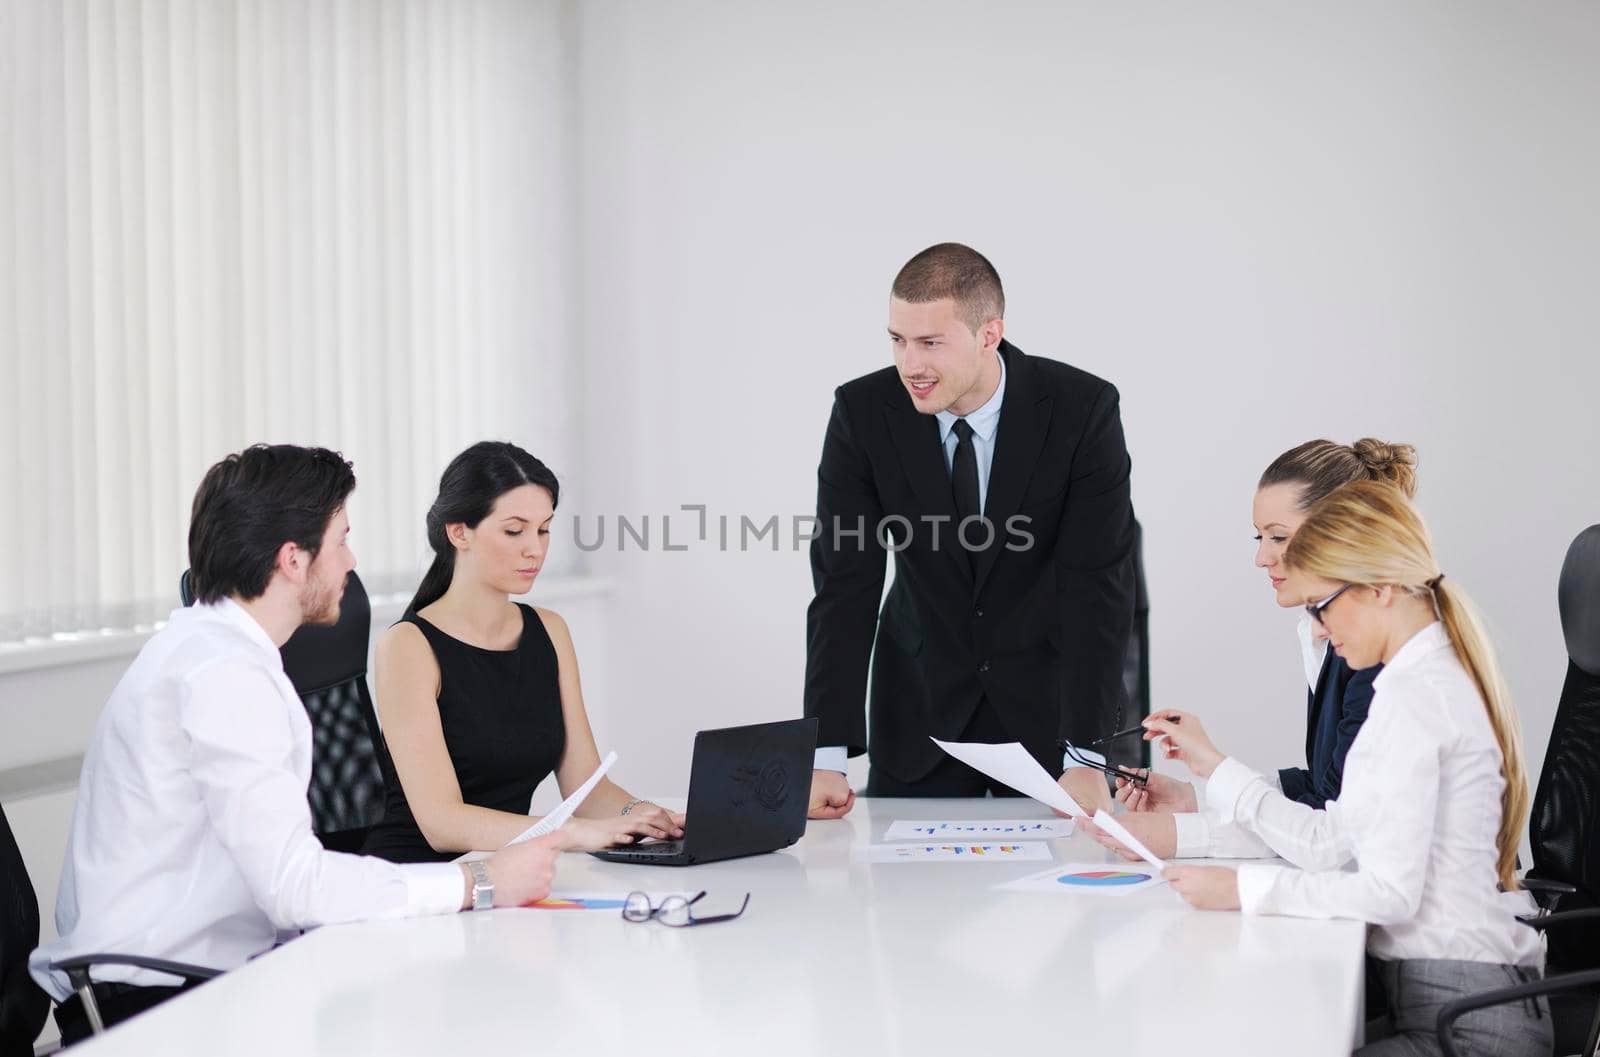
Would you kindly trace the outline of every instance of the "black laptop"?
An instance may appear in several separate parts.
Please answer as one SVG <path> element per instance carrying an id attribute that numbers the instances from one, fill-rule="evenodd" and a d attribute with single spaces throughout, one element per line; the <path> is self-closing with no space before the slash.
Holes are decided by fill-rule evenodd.
<path id="1" fill-rule="evenodd" d="M 766 853 L 794 844 L 805 832 L 818 725 L 816 718 L 810 718 L 702 731 L 695 738 L 684 838 L 680 840 L 618 846 L 591 853 L 606 861 L 682 866 Z"/>

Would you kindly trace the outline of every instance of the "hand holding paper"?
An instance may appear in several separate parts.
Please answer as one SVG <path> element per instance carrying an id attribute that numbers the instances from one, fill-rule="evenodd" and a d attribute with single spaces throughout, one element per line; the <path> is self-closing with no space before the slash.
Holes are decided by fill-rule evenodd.
<path id="1" fill-rule="evenodd" d="M 1015 742 L 999 744 L 946 742 L 931 738 L 944 751 L 986 775 L 1046 805 L 1074 817 L 1087 817 L 1087 813 L 1020 744 Z"/>
<path id="2" fill-rule="evenodd" d="M 1124 826 L 1113 817 L 1102 809 L 1097 811 L 1093 817 L 1094 824 L 1119 841 L 1145 861 L 1160 870 L 1165 870 L 1167 863 L 1156 856 Z"/>

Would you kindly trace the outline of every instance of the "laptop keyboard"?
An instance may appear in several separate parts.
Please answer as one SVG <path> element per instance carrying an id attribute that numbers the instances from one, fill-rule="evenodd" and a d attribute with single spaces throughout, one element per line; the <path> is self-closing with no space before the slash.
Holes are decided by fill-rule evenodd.
<path id="1" fill-rule="evenodd" d="M 635 855 L 648 856 L 669 856 L 681 853 L 683 849 L 683 841 L 667 841 L 633 846 L 624 846 L 612 850 L 628 852 Z"/>

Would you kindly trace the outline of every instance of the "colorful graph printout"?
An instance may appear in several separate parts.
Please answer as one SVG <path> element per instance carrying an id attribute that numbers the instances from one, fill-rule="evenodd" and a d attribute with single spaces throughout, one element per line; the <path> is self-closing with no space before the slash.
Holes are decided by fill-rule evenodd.
<path id="1" fill-rule="evenodd" d="M 626 892 L 554 892 L 545 899 L 525 904 L 526 908 L 546 910 L 605 910 L 620 914 L 627 896 Z M 674 892 L 647 892 L 652 905 L 657 906 L 669 895 L 689 896 L 694 893 Z"/>
<path id="2" fill-rule="evenodd" d="M 948 841 L 997 840 L 1012 841 L 1056 839 L 1071 836 L 1075 825 L 1071 819 L 1032 819 L 1021 820 L 894 821 L 884 834 L 884 840 Z"/>
<path id="3" fill-rule="evenodd" d="M 1100 862 L 1058 864 L 1050 869 L 996 886 L 997 890 L 1020 892 L 1045 892 L 1084 896 L 1122 896 L 1163 887 L 1167 884 L 1152 868 L 1137 864 Z"/>
<path id="4" fill-rule="evenodd" d="M 1040 840 L 1015 843 L 885 844 L 870 845 L 858 850 L 858 858 L 863 861 L 877 863 L 908 862 L 990 862 L 1048 861 L 1053 858 L 1048 845 Z"/>
<path id="5" fill-rule="evenodd" d="M 1056 883 L 1073 886 L 1103 887 L 1147 883 L 1152 880 L 1150 875 L 1139 872 L 1114 869 L 1084 871 L 1061 874 L 1056 877 Z"/>

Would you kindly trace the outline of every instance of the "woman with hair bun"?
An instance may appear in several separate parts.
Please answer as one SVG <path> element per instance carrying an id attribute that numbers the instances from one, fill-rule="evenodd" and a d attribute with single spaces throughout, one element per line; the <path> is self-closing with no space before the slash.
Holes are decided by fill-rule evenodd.
<path id="1" fill-rule="evenodd" d="M 1253 832 L 1291 865 L 1173 866 L 1165 874 L 1179 894 L 1200 909 L 1241 909 L 1246 913 L 1360 920 L 1371 924 L 1367 949 L 1378 964 L 1390 1011 L 1390 1033 L 1357 1051 L 1363 1057 L 1441 1053 L 1435 1030 L 1441 1006 L 1465 995 L 1541 978 L 1544 958 L 1541 938 L 1516 917 L 1535 909 L 1525 893 L 1517 894 L 1516 858 L 1529 804 L 1520 722 L 1479 616 L 1463 588 L 1440 569 L 1427 529 L 1405 495 L 1391 484 L 1362 483 L 1341 488 L 1315 506 L 1284 552 L 1285 590 L 1304 599 L 1308 615 L 1326 629 L 1331 648 L 1357 672 L 1381 666 L 1367 720 L 1348 753 L 1341 795 L 1320 811 L 1288 798 L 1263 776 L 1216 749 L 1197 717 L 1167 710 L 1145 720 L 1147 740 L 1166 738 L 1165 754 L 1207 779 L 1207 808 Z M 1550 1054 L 1553 1028 L 1543 998 L 1481 1009 L 1458 1020 L 1453 1030 L 1457 1052 L 1508 1057 Z"/>
<path id="2" fill-rule="evenodd" d="M 371 830 L 363 851 L 396 862 L 449 860 L 466 851 L 499 849 L 531 826 L 528 810 L 535 787 L 553 771 L 563 796 L 571 795 L 598 767 L 600 760 L 583 701 L 575 650 L 566 622 L 554 611 L 511 601 L 531 589 L 546 559 L 559 486 L 554 474 L 534 456 L 509 442 L 479 442 L 457 456 L 445 470 L 425 524 L 434 559 L 405 614 L 379 641 L 376 657 L 376 698 L 383 734 L 379 755 L 387 786 L 385 818 Z M 680 838 L 685 818 L 628 794 L 607 778 L 601 780 L 566 826 L 576 850 L 593 850 L 646 837 Z"/>
<path id="3" fill-rule="evenodd" d="M 1303 600 L 1287 589 L 1282 556 L 1312 506 L 1345 486 L 1360 482 L 1385 482 L 1412 497 L 1416 488 L 1416 453 L 1413 446 L 1362 437 L 1349 446 L 1324 439 L 1308 441 L 1282 453 L 1263 471 L 1254 494 L 1252 516 L 1257 544 L 1254 564 L 1266 571 L 1278 606 L 1297 609 Z M 1306 766 L 1279 769 L 1275 776 L 1279 788 L 1291 799 L 1316 808 L 1339 796 L 1346 754 L 1366 718 L 1374 680 L 1382 666 L 1358 672 L 1326 647 L 1326 634 L 1302 612 L 1298 629 L 1307 687 Z M 1133 813 L 1122 818 L 1131 831 L 1160 856 L 1172 858 L 1268 857 L 1274 854 L 1252 834 L 1199 810 L 1199 799 L 1190 783 L 1153 772 L 1143 786 L 1119 780 L 1117 796 Z M 1129 858 L 1137 857 L 1091 826 L 1086 831 Z"/>

